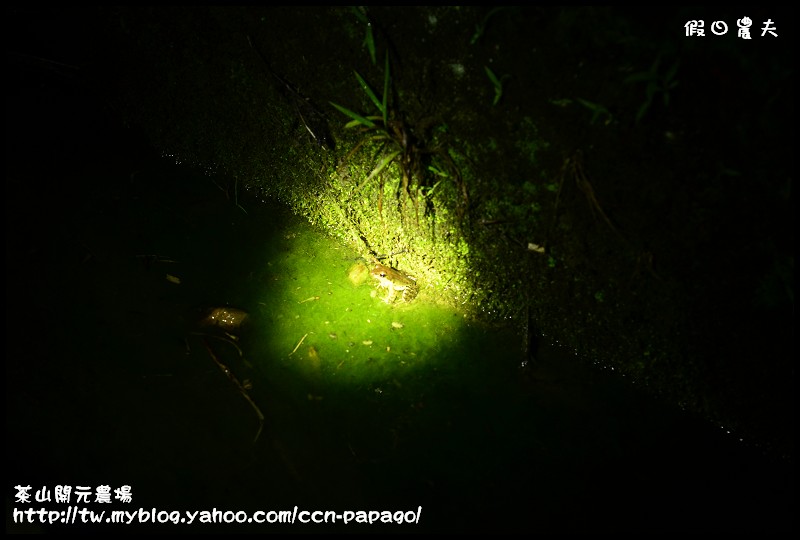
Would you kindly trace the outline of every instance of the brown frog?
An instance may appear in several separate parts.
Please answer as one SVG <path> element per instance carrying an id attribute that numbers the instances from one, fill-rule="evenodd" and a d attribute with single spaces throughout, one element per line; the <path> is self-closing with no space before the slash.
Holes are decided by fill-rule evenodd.
<path id="1" fill-rule="evenodd" d="M 417 296 L 418 288 L 415 279 L 393 268 L 383 265 L 374 259 L 374 266 L 370 273 L 373 278 L 377 280 L 379 287 L 387 290 L 387 294 L 383 301 L 390 304 L 396 301 L 398 292 L 402 292 L 401 299 L 404 302 L 410 302 Z"/>

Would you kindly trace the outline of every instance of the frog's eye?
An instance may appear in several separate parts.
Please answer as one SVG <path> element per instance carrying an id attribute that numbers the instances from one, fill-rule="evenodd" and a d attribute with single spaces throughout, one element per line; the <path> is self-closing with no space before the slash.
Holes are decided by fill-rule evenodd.
<path id="1" fill-rule="evenodd" d="M 379 276 L 380 275 L 382 277 L 386 277 L 386 272 L 380 272 Z"/>

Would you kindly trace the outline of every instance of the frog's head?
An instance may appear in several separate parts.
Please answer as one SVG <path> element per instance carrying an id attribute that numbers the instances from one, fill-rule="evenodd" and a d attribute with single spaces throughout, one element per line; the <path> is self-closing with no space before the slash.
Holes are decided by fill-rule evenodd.
<path id="1" fill-rule="evenodd" d="M 388 273 L 389 273 L 389 269 L 378 260 L 377 258 L 373 257 L 372 260 L 373 267 L 370 274 L 377 279 L 381 278 L 385 278 Z"/>

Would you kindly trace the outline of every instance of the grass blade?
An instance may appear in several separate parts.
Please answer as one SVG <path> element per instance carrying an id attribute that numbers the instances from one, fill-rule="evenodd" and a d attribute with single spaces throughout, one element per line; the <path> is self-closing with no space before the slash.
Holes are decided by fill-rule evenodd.
<path id="1" fill-rule="evenodd" d="M 348 123 L 346 127 L 353 127 L 359 124 L 372 129 L 376 127 L 375 123 L 368 119 L 348 109 L 333 102 L 328 102 L 338 110 L 349 117 L 353 119 L 358 124 L 353 124 L 352 122 Z"/>
<path id="2" fill-rule="evenodd" d="M 401 153 L 401 150 L 397 150 L 386 156 L 380 161 L 376 167 L 370 174 L 365 181 L 366 183 L 382 171 L 385 167 Z"/>
<path id="3" fill-rule="evenodd" d="M 384 125 L 388 126 L 388 97 L 389 93 L 390 77 L 389 56 L 387 50 L 385 57 L 385 75 L 384 79 L 383 104 L 382 113 L 383 111 L 383 119 Z"/>
<path id="4" fill-rule="evenodd" d="M 373 91 L 363 78 L 362 78 L 358 72 L 354 72 L 361 86 L 364 91 L 369 97 L 380 112 L 384 115 L 386 114 L 384 105 L 377 97 Z"/>
<path id="5" fill-rule="evenodd" d="M 501 86 L 501 82 L 490 68 L 486 66 L 484 66 L 487 75 L 495 87 L 500 86 Z"/>

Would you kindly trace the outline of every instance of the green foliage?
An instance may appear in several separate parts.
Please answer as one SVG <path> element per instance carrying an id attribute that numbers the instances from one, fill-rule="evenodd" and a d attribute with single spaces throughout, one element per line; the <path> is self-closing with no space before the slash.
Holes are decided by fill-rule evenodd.
<path id="1" fill-rule="evenodd" d="M 466 201 L 466 190 L 461 182 L 461 176 L 448 152 L 439 147 L 429 148 L 421 141 L 416 139 L 411 128 L 404 120 L 404 116 L 390 98 L 397 93 L 392 91 L 392 82 L 388 51 L 385 57 L 383 87 L 380 96 L 366 80 L 356 71 L 355 76 L 360 88 L 374 108 L 374 113 L 360 113 L 330 101 L 332 106 L 351 120 L 344 125 L 346 129 L 359 128 L 364 135 L 349 155 L 353 155 L 359 148 L 370 148 L 379 145 L 376 152 L 377 162 L 353 192 L 353 196 L 361 192 L 373 179 L 378 178 L 377 205 L 379 212 L 383 207 L 383 192 L 387 179 L 382 173 L 390 170 L 395 163 L 400 173 L 399 181 L 388 180 L 398 186 L 395 192 L 402 202 L 412 201 L 416 215 L 416 221 L 419 226 L 420 199 L 424 200 L 424 211 L 431 211 L 433 202 L 429 199 L 440 182 L 433 183 L 433 178 L 445 179 L 457 185 L 461 190 Z M 402 214 L 402 203 L 399 209 Z"/>
<path id="2" fill-rule="evenodd" d="M 496 75 L 488 66 L 485 66 L 485 70 L 487 75 L 491 82 L 494 88 L 495 96 L 493 100 L 493 106 L 497 105 L 503 94 L 503 81 L 510 76 L 506 74 L 499 78 Z"/>
<path id="3" fill-rule="evenodd" d="M 350 9 L 358 19 L 358 20 L 364 24 L 366 28 L 364 42 L 364 46 L 366 46 L 373 64 L 374 66 L 377 62 L 375 41 L 372 29 L 372 24 L 368 17 L 364 6 L 351 6 Z"/>
<path id="4" fill-rule="evenodd" d="M 456 247 L 456 251 L 458 255 L 462 257 L 466 257 L 469 253 L 469 244 L 462 238 L 458 243 Z"/>
<path id="5" fill-rule="evenodd" d="M 593 115 L 590 123 L 594 124 L 598 119 L 603 118 L 604 125 L 608 125 L 614 120 L 612 115 L 605 106 L 585 100 L 581 98 L 576 98 L 577 101 L 585 107 L 592 111 Z"/>
<path id="6" fill-rule="evenodd" d="M 519 130 L 518 139 L 515 143 L 515 146 L 528 161 L 532 164 L 536 164 L 538 155 L 541 151 L 549 146 L 548 142 L 543 140 L 539 137 L 537 127 L 533 120 L 530 116 L 524 116 L 519 123 Z"/>
<path id="7" fill-rule="evenodd" d="M 391 79 L 388 52 L 385 59 L 384 82 L 381 100 L 372 88 L 358 72 L 354 72 L 360 88 L 367 96 L 376 109 L 378 114 L 370 115 L 363 115 L 336 103 L 330 101 L 331 105 L 351 119 L 344 127 L 349 128 L 361 127 L 368 137 L 360 142 L 359 146 L 364 145 L 367 140 L 384 142 L 380 152 L 381 154 L 387 145 L 391 147 L 389 151 L 381 156 L 375 167 L 356 191 L 358 192 L 371 180 L 382 172 L 382 171 L 406 151 L 407 137 L 401 126 L 390 124 L 390 107 L 389 100 Z M 410 175 L 412 171 L 403 169 L 403 175 Z"/>
<path id="8" fill-rule="evenodd" d="M 352 128 L 361 125 L 369 129 L 373 129 L 378 128 L 372 120 L 379 118 L 374 116 L 370 117 L 364 117 L 353 111 L 333 102 L 328 102 L 338 110 L 353 119 L 353 121 L 345 125 L 346 128 Z"/>
<path id="9" fill-rule="evenodd" d="M 645 99 L 638 109 L 636 117 L 637 125 L 650 108 L 656 96 L 661 94 L 664 106 L 668 106 L 670 101 L 670 92 L 676 88 L 678 84 L 676 76 L 680 63 L 677 59 L 664 73 L 660 72 L 660 68 L 662 57 L 660 53 L 651 66 L 649 70 L 635 73 L 625 78 L 624 84 L 640 83 L 641 82 L 646 83 L 645 90 Z"/>
<path id="10" fill-rule="evenodd" d="M 389 106 L 388 102 L 390 83 L 390 72 L 387 52 L 385 63 L 384 84 L 382 99 L 379 99 L 370 86 L 360 74 L 356 70 L 354 73 L 362 90 L 365 92 L 380 114 L 381 115 L 363 116 L 353 111 L 333 102 L 328 102 L 339 111 L 353 119 L 350 123 L 346 124 L 346 128 L 356 127 L 360 125 L 370 130 L 377 130 L 383 135 L 390 135 L 387 130 L 388 122 Z M 384 125 L 380 127 L 374 123 L 381 120 Z"/>
<path id="11" fill-rule="evenodd" d="M 481 21 L 475 25 L 475 31 L 470 41 L 470 45 L 474 45 L 481 39 L 485 32 L 488 23 L 491 18 L 496 14 L 506 8 L 503 7 L 495 7 L 487 13 Z"/>
<path id="12" fill-rule="evenodd" d="M 446 172 L 433 165 L 429 165 L 428 168 L 429 171 L 438 176 L 441 176 L 446 178 L 450 175 Z"/>

